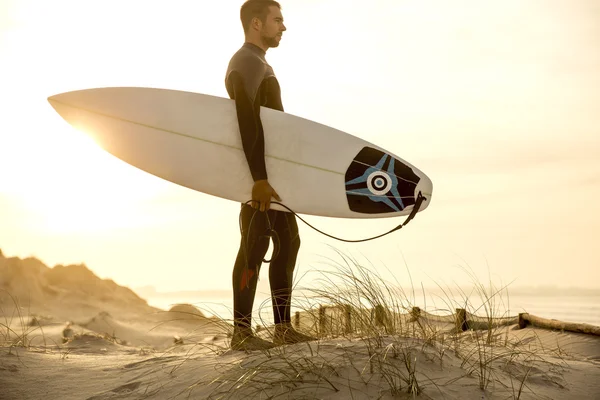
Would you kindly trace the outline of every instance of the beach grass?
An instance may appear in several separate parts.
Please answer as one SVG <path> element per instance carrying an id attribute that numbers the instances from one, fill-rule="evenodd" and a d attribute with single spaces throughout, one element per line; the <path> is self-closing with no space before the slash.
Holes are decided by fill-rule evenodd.
<path id="1" fill-rule="evenodd" d="M 349 398 L 409 398 L 442 396 L 457 387 L 478 391 L 476 396 L 517 399 L 535 397 L 535 388 L 541 382 L 561 388 L 568 355 L 560 346 L 548 346 L 548 341 L 531 334 L 526 341 L 512 332 L 518 324 L 510 309 L 509 285 L 480 280 L 467 265 L 459 270 L 471 280 L 471 285 L 438 285 L 438 294 L 428 299 L 422 286 L 405 289 L 396 281 L 386 281 L 371 262 L 336 251 L 333 257 L 325 259 L 324 266 L 298 277 L 294 285 L 293 306 L 298 310 L 292 317 L 292 324 L 298 331 L 316 337 L 315 341 L 277 347 L 261 351 L 233 351 L 229 347 L 233 327 L 231 318 L 206 317 L 205 313 L 215 315 L 209 305 L 178 305 L 152 316 L 153 324 L 148 334 L 172 324 L 178 328 L 170 347 L 158 349 L 147 346 L 139 349 L 139 355 L 156 361 L 167 374 L 147 384 L 149 394 L 170 398 L 193 398 L 198 395 L 210 399 Z M 33 340 L 44 336 L 43 323 L 20 305 L 19 299 L 9 295 L 11 310 L 1 309 L 4 321 L 0 323 L 0 339 L 5 349 L 30 348 Z M 271 341 L 275 326 L 264 316 L 272 312 L 270 298 L 255 309 L 256 335 Z M 172 379 L 187 371 L 199 362 L 212 366 L 182 384 Z M 62 361 L 79 349 L 55 342 L 50 347 L 58 350 Z M 123 345 L 118 333 L 104 334 L 97 332 L 106 342 Z M 72 337 L 95 334 L 81 331 Z"/>
<path id="2" fill-rule="evenodd" d="M 32 341 L 38 337 L 41 337 L 46 347 L 46 341 L 42 325 L 37 317 L 28 318 L 32 314 L 29 310 L 25 313 L 23 308 L 19 300 L 6 290 L 0 289 L 9 297 L 11 302 L 8 306 L 0 303 L 0 313 L 3 317 L 3 321 L 0 321 L 0 347 L 9 348 L 9 351 L 17 347 L 26 348 L 30 347 Z"/>
<path id="3" fill-rule="evenodd" d="M 396 283 L 386 282 L 371 264 L 338 252 L 337 259 L 328 259 L 329 268 L 315 271 L 309 287 L 301 287 L 299 280 L 295 286 L 294 306 L 300 310 L 292 322 L 297 330 L 316 337 L 316 341 L 245 353 L 241 359 L 226 347 L 215 348 L 215 354 L 219 355 L 217 376 L 199 380 L 187 388 L 191 394 L 196 388 L 208 386 L 213 388 L 210 398 L 221 399 L 238 398 L 242 392 L 247 398 L 312 398 L 347 390 L 351 398 L 383 398 L 387 396 L 408 396 L 412 398 L 431 391 L 442 393 L 443 387 L 464 379 L 475 378 L 481 394 L 501 392 L 509 398 L 520 399 L 524 393 L 533 393 L 528 382 L 534 371 L 542 379 L 553 381 L 557 376 L 543 371 L 560 369 L 561 361 L 552 362 L 542 356 L 531 342 L 523 343 L 510 337 L 508 330 L 517 322 L 510 314 L 508 285 L 495 285 L 490 279 L 485 285 L 466 267 L 464 271 L 474 284 L 468 292 L 462 288 L 440 287 L 442 294 L 436 301 L 444 306 L 428 312 L 415 305 L 415 289 L 405 291 Z M 462 372 L 448 380 L 443 373 L 431 374 L 431 364 L 438 365 L 439 371 L 458 366 Z M 273 326 L 265 323 L 256 331 L 259 336 L 269 339 L 273 333 Z M 269 308 L 270 302 L 259 305 L 258 316 Z M 553 354 L 560 354 L 560 349 L 552 349 Z M 223 321 L 230 325 L 232 320 Z"/>

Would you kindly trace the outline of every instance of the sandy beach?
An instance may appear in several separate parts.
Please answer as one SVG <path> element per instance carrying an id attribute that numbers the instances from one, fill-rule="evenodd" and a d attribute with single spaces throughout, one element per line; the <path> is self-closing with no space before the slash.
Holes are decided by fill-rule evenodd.
<path id="1" fill-rule="evenodd" d="M 0 262 L 0 341 L 0 399 L 180 399 L 231 398 L 373 399 L 396 398 L 450 399 L 596 399 L 600 397 L 600 336 L 528 327 L 521 329 L 514 323 L 492 329 L 477 328 L 458 331 L 453 320 L 437 319 L 424 313 L 418 319 L 408 314 L 398 316 L 396 325 L 373 326 L 371 331 L 359 324 L 361 315 L 357 310 L 351 326 L 325 329 L 318 321 L 318 313 L 303 312 L 299 328 L 319 335 L 319 341 L 279 347 L 265 352 L 241 352 L 228 350 L 230 323 L 213 317 L 206 317 L 192 305 L 180 305 L 166 311 L 151 307 L 131 290 L 97 277 L 83 265 L 49 268 L 37 259 L 2 258 Z M 337 313 L 328 311 L 331 323 L 339 321 L 343 313 Z M 268 340 L 271 330 L 267 325 L 257 333 Z"/>

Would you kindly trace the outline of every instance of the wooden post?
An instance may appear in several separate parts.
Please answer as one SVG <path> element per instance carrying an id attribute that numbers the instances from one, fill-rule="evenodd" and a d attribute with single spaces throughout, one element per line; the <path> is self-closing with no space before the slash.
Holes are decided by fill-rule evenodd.
<path id="1" fill-rule="evenodd" d="M 319 330 L 321 334 L 325 334 L 326 326 L 326 307 L 320 304 L 319 309 Z"/>
<path id="2" fill-rule="evenodd" d="M 383 306 L 379 304 L 375 306 L 375 324 L 379 326 L 383 326 L 385 323 L 385 311 Z"/>
<path id="3" fill-rule="evenodd" d="M 467 316 L 466 311 L 465 309 L 456 309 L 456 326 L 458 331 L 464 331 L 468 330 Z"/>
<path id="4" fill-rule="evenodd" d="M 352 332 L 352 324 L 351 315 L 352 309 L 350 305 L 345 305 L 345 329 L 345 333 L 348 334 Z"/>
<path id="5" fill-rule="evenodd" d="M 527 313 L 519 313 L 518 318 L 518 324 L 520 329 L 524 329 L 529 323 L 527 319 L 526 318 Z"/>
<path id="6" fill-rule="evenodd" d="M 297 330 L 300 326 L 300 312 L 298 311 L 295 312 L 294 325 L 296 329 L 297 327 Z"/>
<path id="7" fill-rule="evenodd" d="M 420 308 L 415 306 L 416 307 L 413 307 L 410 314 L 411 316 L 411 322 L 415 322 L 416 321 L 420 318 L 421 314 L 421 310 Z"/>

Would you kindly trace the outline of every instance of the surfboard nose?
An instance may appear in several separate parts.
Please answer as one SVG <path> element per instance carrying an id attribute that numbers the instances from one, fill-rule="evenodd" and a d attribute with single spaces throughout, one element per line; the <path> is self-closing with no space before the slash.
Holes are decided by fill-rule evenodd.
<path id="1" fill-rule="evenodd" d="M 57 102 L 64 101 L 66 96 L 67 98 L 71 92 L 63 92 L 61 93 L 57 93 L 52 95 L 47 98 L 47 100 L 50 104 L 54 104 L 52 103 Z"/>
<path id="2" fill-rule="evenodd" d="M 49 96 L 47 99 L 48 102 L 52 104 L 52 102 L 57 100 L 61 95 L 62 94 L 54 94 L 56 95 Z"/>
<path id="3" fill-rule="evenodd" d="M 81 103 L 82 100 L 86 100 L 86 97 L 89 97 L 90 94 L 93 94 L 93 89 L 83 89 L 85 90 L 66 91 L 68 92 L 57 93 L 48 97 L 47 100 L 52 106 L 56 105 L 57 103 L 64 104 L 62 103 L 71 104 L 71 103 L 76 104 Z"/>
<path id="4" fill-rule="evenodd" d="M 54 94 L 56 95 L 49 96 L 47 99 L 48 103 L 53 106 L 55 103 L 55 102 L 60 94 Z"/>
<path id="5" fill-rule="evenodd" d="M 48 97 L 47 100 L 52 107 L 60 114 L 60 106 L 66 103 L 68 103 L 67 100 L 69 97 L 69 93 L 71 92 L 65 92 L 63 93 L 58 93 Z"/>
<path id="6" fill-rule="evenodd" d="M 47 100 L 52 107 L 58 114 L 61 117 L 67 122 L 72 125 L 78 122 L 81 117 L 80 112 L 70 104 L 69 98 L 71 92 L 65 92 L 63 93 L 59 93 L 48 97 Z"/>
<path id="7" fill-rule="evenodd" d="M 58 114 L 64 119 L 68 122 L 69 122 L 67 118 L 68 114 L 68 110 L 64 107 L 61 105 L 63 105 L 63 101 L 61 101 L 64 96 L 64 93 L 60 93 L 48 97 L 47 100 L 49 103 Z"/>

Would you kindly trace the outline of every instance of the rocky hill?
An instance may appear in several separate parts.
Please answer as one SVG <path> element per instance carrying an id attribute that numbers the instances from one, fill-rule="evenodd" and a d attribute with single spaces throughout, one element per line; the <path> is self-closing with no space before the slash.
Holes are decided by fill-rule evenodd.
<path id="1" fill-rule="evenodd" d="M 48 314 L 58 318 L 63 317 L 76 318 L 75 312 L 84 316 L 104 311 L 117 314 L 129 313 L 134 315 L 152 313 L 159 310 L 149 306 L 145 300 L 141 298 L 129 288 L 120 286 L 110 279 L 101 279 L 83 264 L 62 266 L 58 265 L 51 268 L 36 258 L 29 258 L 5 257 L 0 249 L 0 316 L 11 316 L 16 312 L 15 304 L 19 305 L 22 314 Z"/>

